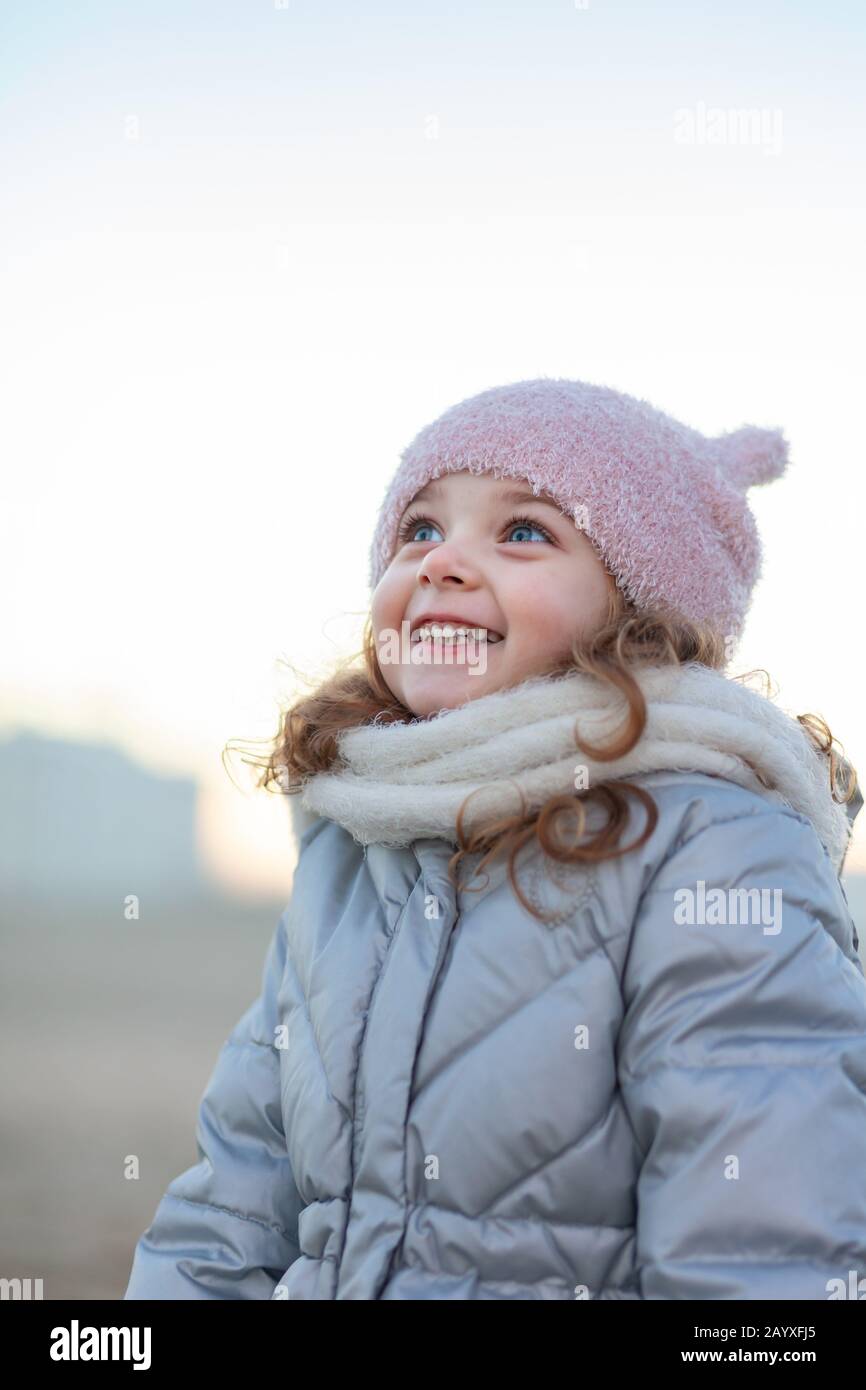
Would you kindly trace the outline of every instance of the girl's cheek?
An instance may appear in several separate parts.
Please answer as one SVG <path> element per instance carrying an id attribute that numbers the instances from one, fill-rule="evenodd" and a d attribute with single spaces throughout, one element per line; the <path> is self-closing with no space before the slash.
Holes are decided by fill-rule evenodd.
<path id="1" fill-rule="evenodd" d="M 393 627 L 398 624 L 402 611 L 399 604 L 399 598 L 394 586 L 387 583 L 387 576 L 381 582 L 374 594 L 371 605 L 371 612 L 374 628 L 378 631 L 385 627 Z"/>
<path id="2" fill-rule="evenodd" d="M 506 611 L 511 610 L 516 617 L 530 619 L 536 609 L 543 613 L 556 607 L 556 598 L 559 586 L 548 577 L 532 572 L 536 568 L 527 566 L 519 581 L 513 585 L 505 597 Z"/>
<path id="3" fill-rule="evenodd" d="M 530 579 L 514 597 L 506 615 L 509 619 L 509 628 L 513 625 L 522 627 L 525 636 L 535 632 L 551 635 L 561 627 L 569 610 L 556 586 Z"/>
<path id="4" fill-rule="evenodd" d="M 564 603 L 561 595 L 554 597 L 540 595 L 531 610 L 531 619 L 521 626 L 525 643 L 538 650 L 551 653 L 567 646 L 576 635 L 585 619 L 584 611 L 586 600 L 575 596 L 573 603 Z"/>

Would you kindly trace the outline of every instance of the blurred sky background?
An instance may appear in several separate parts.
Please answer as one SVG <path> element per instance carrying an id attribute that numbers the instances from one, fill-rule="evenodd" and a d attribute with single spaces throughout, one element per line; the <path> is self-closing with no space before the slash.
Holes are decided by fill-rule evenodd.
<path id="1" fill-rule="evenodd" d="M 170 1180 L 195 1161 L 194 1111 L 223 1040 L 258 992 L 266 948 L 290 890 L 292 865 L 285 798 L 254 791 L 236 759 L 228 775 L 220 756 L 227 741 L 269 738 L 293 689 L 291 665 L 312 676 L 357 647 L 368 602 L 366 558 L 379 506 L 405 444 L 444 408 L 486 387 L 537 375 L 578 377 L 635 393 L 710 434 L 749 424 L 783 427 L 792 445 L 788 476 L 749 495 L 765 542 L 765 569 L 732 670 L 766 667 L 788 712 L 822 714 L 854 763 L 866 769 L 861 545 L 863 489 L 864 8 L 854 3 L 481 3 L 150 0 L 146 3 L 5 3 L 0 10 L 0 597 L 2 616 L 0 711 L 0 1107 L 5 1118 L 0 1187 L 0 1275 L 44 1279 L 44 1297 L 121 1298 L 135 1245 Z M 866 811 L 845 865 L 852 912 L 866 938 Z M 131 920 L 122 905 L 133 892 L 142 911 Z"/>
<path id="2" fill-rule="evenodd" d="M 860 553 L 863 488 L 864 9 L 855 3 L 641 4 L 611 0 L 412 4 L 152 0 L 146 5 L 44 2 L 3 6 L 0 63 L 3 260 L 0 528 L 3 610 L 1 734 L 23 729 L 115 746 L 147 768 L 198 783 L 198 833 L 209 872 L 239 894 L 278 895 L 289 881 L 281 799 L 236 790 L 219 757 L 227 739 L 270 736 L 291 681 L 280 659 L 312 671 L 355 645 L 367 600 L 366 553 L 384 489 L 409 438 L 446 406 L 489 385 L 541 374 L 582 377 L 636 393 L 709 433 L 748 423 L 783 426 L 792 444 L 789 476 L 750 495 L 765 542 L 765 570 L 736 662 L 767 667 L 787 709 L 822 713 L 854 762 L 866 765 Z M 763 136 L 712 143 L 707 122 L 712 109 L 761 111 Z M 846 865 L 866 870 L 866 823 Z"/>

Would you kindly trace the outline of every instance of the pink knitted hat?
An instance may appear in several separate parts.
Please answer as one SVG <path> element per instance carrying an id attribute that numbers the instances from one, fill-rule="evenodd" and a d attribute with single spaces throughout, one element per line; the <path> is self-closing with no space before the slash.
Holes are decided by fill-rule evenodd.
<path id="1" fill-rule="evenodd" d="M 454 405 L 420 431 L 405 450 L 382 503 L 370 551 L 370 588 L 375 588 L 393 558 L 399 522 L 404 510 L 424 484 L 446 473 L 462 470 L 528 480 L 534 492 L 548 492 L 593 542 L 620 588 L 639 610 L 651 605 L 691 621 L 711 624 L 720 635 L 739 638 L 761 567 L 761 544 L 746 497 L 747 489 L 779 478 L 788 464 L 788 445 L 781 430 L 747 426 L 710 438 L 666 415 L 644 401 L 606 387 L 568 379 L 543 377 L 491 388 Z"/>

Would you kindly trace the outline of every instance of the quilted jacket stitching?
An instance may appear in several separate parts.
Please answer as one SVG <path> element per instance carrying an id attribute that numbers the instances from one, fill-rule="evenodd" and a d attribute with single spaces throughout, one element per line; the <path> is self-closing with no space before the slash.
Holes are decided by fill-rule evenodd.
<path id="1" fill-rule="evenodd" d="M 471 1050 L 484 1043 L 502 1026 L 512 1020 L 525 1009 L 538 1003 L 552 989 L 558 985 L 571 974 L 583 968 L 587 960 L 600 953 L 605 954 L 603 946 L 595 944 L 592 949 L 573 964 L 566 967 L 561 974 L 550 980 L 540 992 L 520 1001 L 517 1005 L 484 1030 L 480 1035 L 469 1038 L 459 1045 L 458 1049 L 450 1054 L 425 1080 L 423 1087 L 413 1093 L 414 1098 L 419 1096 Z"/>
<path id="2" fill-rule="evenodd" d="M 560 1289 L 572 1290 L 574 1286 L 570 1280 L 560 1275 L 540 1277 L 537 1281 L 513 1278 L 498 1280 L 476 1276 L 476 1282 L 480 1287 L 499 1288 L 536 1288 L 546 1285 Z M 431 1270 L 414 1259 L 403 1262 L 402 1267 L 427 1276 L 432 1280 L 446 1279 L 456 1283 L 464 1280 L 468 1271 L 460 1274 L 445 1270 Z M 640 1291 L 639 1280 L 633 1278 L 619 1285 L 604 1284 L 599 1287 L 598 1293 L 610 1290 L 619 1294 Z"/>
<path id="3" fill-rule="evenodd" d="M 368 1008 L 359 1037 L 353 1077 L 352 1106 L 352 1138 L 348 1154 L 349 1178 L 347 1189 L 349 1199 L 337 1264 L 341 1267 L 352 1213 L 352 1204 L 355 1186 L 355 1144 L 358 1127 L 363 1120 L 363 1112 L 358 1115 L 358 1081 L 369 1016 L 373 1009 L 375 999 L 384 977 L 393 944 L 410 902 L 423 876 L 419 866 L 418 874 L 395 921 L 393 930 L 389 933 L 386 946 L 368 1003 Z M 387 918 L 377 893 L 383 920 L 387 930 Z"/>
<path id="4" fill-rule="evenodd" d="M 298 987 L 301 1012 L 309 1027 L 309 1036 L 311 1043 L 311 1049 L 317 1058 L 322 1077 L 324 1081 L 328 1099 L 336 1105 L 348 1121 L 351 1117 L 350 1112 L 344 1103 L 332 1092 L 322 1056 L 315 1033 L 313 1022 L 309 1012 L 308 1002 L 297 972 L 291 952 L 290 942 L 284 966 L 284 971 L 291 969 Z"/>
<path id="5" fill-rule="evenodd" d="M 713 1070 L 767 1070 L 776 1071 L 780 1068 L 795 1070 L 819 1070 L 829 1067 L 838 1069 L 839 1061 L 837 1056 L 823 1062 L 806 1063 L 782 1061 L 746 1063 L 726 1063 L 704 1062 L 693 1064 L 680 1063 L 666 1058 L 638 1072 L 629 1071 L 624 1067 L 620 1068 L 621 1076 L 630 1081 L 639 1081 L 658 1070 L 702 1071 Z M 853 1041 L 858 1035 L 851 1035 Z"/>
<path id="6" fill-rule="evenodd" d="M 379 1291 L 387 1285 L 394 1269 L 402 1259 L 409 1209 L 409 1188 L 407 1172 L 408 1156 L 407 1130 L 409 1121 L 409 1110 L 416 1095 L 415 1081 L 418 1063 L 418 1049 L 416 1049 L 412 1064 L 407 1100 L 407 1108 L 403 1123 L 403 1182 L 404 1228 L 392 1251 L 384 1276 L 380 1282 Z M 432 986 L 429 992 L 424 1014 L 426 1014 L 440 981 L 445 974 L 455 938 L 455 932 L 460 922 L 460 915 L 454 903 L 454 919 L 444 944 L 440 943 Z M 415 887 L 422 879 L 426 902 L 428 884 L 423 869 L 419 864 L 421 871 Z"/>
<path id="7" fill-rule="evenodd" d="M 469 1214 L 457 1207 L 451 1207 L 441 1203 L 422 1202 L 409 1204 L 409 1212 L 432 1210 L 436 1212 L 446 1212 L 469 1222 L 477 1222 L 488 1217 L 493 1221 L 504 1221 L 515 1224 L 537 1225 L 546 1230 L 566 1229 L 611 1230 L 629 1233 L 634 1232 L 634 1222 L 629 1222 L 624 1225 L 610 1222 L 585 1222 L 551 1218 L 543 1216 L 521 1216 L 484 1212 Z"/>
<path id="8" fill-rule="evenodd" d="M 197 1198 L 191 1198 L 168 1192 L 164 1195 L 173 1201 L 200 1208 L 226 1214 L 260 1227 L 265 1230 L 274 1232 L 284 1238 L 291 1247 L 298 1248 L 298 1240 L 294 1238 L 279 1225 L 270 1223 L 246 1213 Z"/>
<path id="9" fill-rule="evenodd" d="M 635 904 L 633 921 L 636 926 L 642 913 L 645 900 L 651 893 L 656 891 L 655 882 L 674 856 L 691 845 L 696 839 L 722 826 L 750 820 L 757 817 L 779 814 L 802 823 L 813 829 L 810 822 L 798 813 L 774 803 L 765 807 L 753 807 L 749 811 L 725 817 L 712 818 L 685 840 L 679 834 L 660 857 L 659 861 Z M 619 972 L 620 983 L 625 975 L 637 932 L 633 928 Z"/>
<path id="10" fill-rule="evenodd" d="M 576 1148 L 607 1122 L 613 1107 L 609 1104 L 596 1121 L 575 1138 L 571 1138 L 555 1153 L 546 1157 L 538 1166 L 523 1173 L 518 1180 L 496 1194 L 489 1204 L 475 1215 L 494 1215 L 492 1208 L 506 1198 L 511 1196 L 516 1189 L 558 1160 L 571 1149 Z"/>

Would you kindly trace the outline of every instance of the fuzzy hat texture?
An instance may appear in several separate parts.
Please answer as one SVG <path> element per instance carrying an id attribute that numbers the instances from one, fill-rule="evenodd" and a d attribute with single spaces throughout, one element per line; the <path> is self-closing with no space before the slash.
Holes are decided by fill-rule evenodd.
<path id="1" fill-rule="evenodd" d="M 747 425 L 711 438 L 672 418 L 645 401 L 607 387 L 569 379 L 543 377 L 490 388 L 453 406 L 420 431 L 404 451 L 381 506 L 369 556 L 369 586 L 374 590 L 393 558 L 400 518 L 418 491 L 430 480 L 461 470 L 527 480 L 535 493 L 548 492 L 592 541 L 621 589 L 639 611 L 652 605 L 671 615 L 710 625 L 724 638 L 739 638 L 763 561 L 759 535 L 746 498 L 747 489 L 780 478 L 788 465 L 788 445 L 781 430 Z"/>

